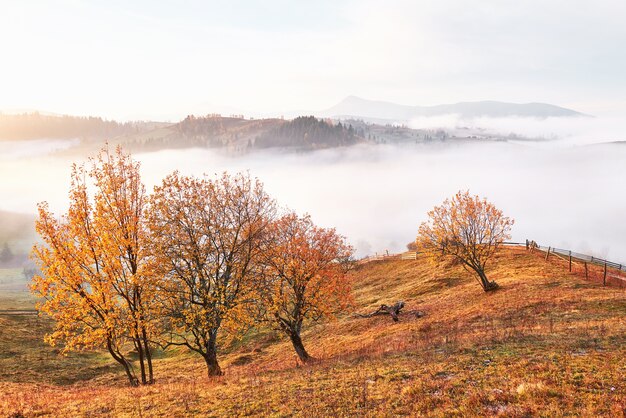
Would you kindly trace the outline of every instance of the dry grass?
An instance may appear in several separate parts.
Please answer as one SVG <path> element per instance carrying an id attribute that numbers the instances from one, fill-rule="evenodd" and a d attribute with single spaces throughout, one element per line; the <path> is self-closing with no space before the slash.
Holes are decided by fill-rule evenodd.
<path id="1" fill-rule="evenodd" d="M 310 365 L 298 366 L 289 343 L 268 332 L 248 336 L 240 346 L 221 356 L 227 375 L 211 380 L 204 377 L 204 365 L 197 357 L 177 352 L 156 361 L 157 385 L 135 389 L 126 387 L 123 374 L 104 356 L 98 354 L 64 359 L 51 354 L 37 357 L 36 352 L 51 353 L 38 341 L 47 324 L 44 319 L 0 318 L 0 415 L 21 414 L 25 416 L 301 416 L 536 416 L 624 416 L 626 405 L 626 291 L 585 280 L 579 272 L 570 273 L 560 260 L 545 261 L 541 255 L 511 248 L 500 253 L 487 273 L 503 287 L 493 294 L 484 294 L 475 279 L 458 266 L 446 264 L 432 265 L 423 260 L 374 262 L 360 267 L 354 272 L 356 311 L 367 312 L 380 304 L 404 300 L 409 308 L 427 312 L 424 318 L 402 317 L 398 324 L 385 317 L 357 318 L 349 314 L 334 322 L 310 328 L 303 336 L 308 349 L 318 360 Z"/>

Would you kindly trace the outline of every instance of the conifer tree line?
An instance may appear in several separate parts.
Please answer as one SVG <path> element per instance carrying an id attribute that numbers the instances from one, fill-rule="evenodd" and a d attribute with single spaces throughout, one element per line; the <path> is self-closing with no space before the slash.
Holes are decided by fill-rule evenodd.
<path id="1" fill-rule="evenodd" d="M 0 139 L 17 140 L 34 140 L 44 138 L 64 139 L 77 138 L 102 139 L 137 133 L 148 130 L 152 124 L 143 122 L 118 122 L 111 120 L 104 120 L 99 117 L 89 117 L 45 115 L 45 114 L 36 113 L 10 114 L 0 114 Z"/>
<path id="2" fill-rule="evenodd" d="M 320 120 L 313 116 L 301 116 L 286 122 L 275 128 L 256 137 L 254 144 L 256 148 L 280 147 L 300 147 L 308 149 L 321 148 L 337 146 L 344 146 L 356 144 L 363 136 L 362 130 L 355 130 L 351 125 L 345 125 L 340 122 L 335 125 L 324 120 Z"/>
<path id="3" fill-rule="evenodd" d="M 53 319 L 55 327 L 45 338 L 48 343 L 61 346 L 63 353 L 75 350 L 105 349 L 123 369 L 130 384 L 134 386 L 154 383 L 153 357 L 155 350 L 178 346 L 183 347 L 203 357 L 208 376 L 220 375 L 219 354 L 225 342 L 239 338 L 254 327 L 272 327 L 290 340 L 299 359 L 305 363 L 311 358 L 302 341 L 301 332 L 311 322 L 335 317 L 353 303 L 347 273 L 351 265 L 353 250 L 335 230 L 316 226 L 310 217 L 280 209 L 259 180 L 242 173 L 195 177 L 173 172 L 148 194 L 141 179 L 139 163 L 119 147 L 113 151 L 106 147 L 86 164 L 72 166 L 68 211 L 61 216 L 55 215 L 46 203 L 39 204 L 36 228 L 42 242 L 33 248 L 33 257 L 42 272 L 33 278 L 31 291 L 41 299 L 37 309 Z"/>

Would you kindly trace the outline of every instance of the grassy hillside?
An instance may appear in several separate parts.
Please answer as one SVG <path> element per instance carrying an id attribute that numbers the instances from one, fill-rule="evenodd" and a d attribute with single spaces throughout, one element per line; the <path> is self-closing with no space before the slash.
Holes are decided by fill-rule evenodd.
<path id="1" fill-rule="evenodd" d="M 311 117 L 299 117 L 289 121 L 281 119 L 245 119 L 241 117 L 222 117 L 215 114 L 204 117 L 189 116 L 180 122 L 166 127 L 118 138 L 118 141 L 134 151 L 150 151 L 169 148 L 207 147 L 222 148 L 232 152 L 245 152 L 256 148 L 260 149 L 277 147 L 282 148 L 313 149 L 351 145 L 363 140 L 352 127 L 331 123 Z"/>
<path id="2" fill-rule="evenodd" d="M 172 148 L 207 147 L 217 147 L 239 152 L 247 150 L 258 136 L 285 123 L 282 119 L 269 119 L 249 120 L 238 117 L 225 117 L 215 116 L 199 117 L 189 116 L 181 122 L 143 133 L 118 138 L 118 141 L 128 148 L 134 151 L 151 151 Z"/>
<path id="3" fill-rule="evenodd" d="M 0 316 L 0 415 L 21 413 L 25 416 L 294 416 L 536 416 L 623 416 L 626 406 L 626 293 L 620 287 L 604 287 L 567 271 L 567 267 L 556 258 L 546 262 L 543 256 L 520 249 L 505 249 L 497 257 L 488 273 L 503 287 L 493 294 L 484 294 L 475 279 L 458 266 L 444 263 L 435 266 L 424 260 L 372 262 L 358 267 L 352 274 L 355 292 L 354 312 L 369 312 L 381 304 L 404 300 L 407 308 L 425 311 L 426 317 L 402 316 L 397 324 L 387 317 L 359 318 L 349 314 L 331 323 L 311 327 L 302 336 L 309 352 L 319 360 L 309 366 L 298 365 L 290 344 L 268 331 L 251 336 L 221 357 L 226 375 L 209 381 L 201 358 L 182 353 L 159 354 L 156 364 L 156 385 L 135 389 L 127 388 L 124 375 L 107 357 L 96 353 L 59 358 L 55 349 L 42 345 L 41 335 L 50 325 L 43 318 Z"/>

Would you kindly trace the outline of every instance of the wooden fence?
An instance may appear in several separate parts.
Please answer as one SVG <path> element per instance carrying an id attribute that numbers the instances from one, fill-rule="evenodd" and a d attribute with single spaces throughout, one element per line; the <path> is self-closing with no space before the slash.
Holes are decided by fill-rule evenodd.
<path id="1" fill-rule="evenodd" d="M 600 281 L 606 286 L 608 282 L 617 285 L 620 287 L 626 287 L 626 264 L 611 261 L 601 258 L 564 249 L 548 246 L 543 246 L 527 240 L 526 244 L 526 248 L 532 251 L 536 250 L 545 253 L 546 262 L 551 256 L 556 257 L 566 263 L 570 272 L 576 272 L 585 275 L 585 278 L 596 281 Z"/>
<path id="2" fill-rule="evenodd" d="M 359 264 L 363 264 L 374 261 L 379 261 L 396 259 L 405 260 L 416 260 L 418 252 L 414 251 L 408 251 L 401 253 L 390 253 L 387 251 L 382 254 L 377 254 L 365 257 L 357 261 Z"/>
<path id="3" fill-rule="evenodd" d="M 571 250 L 539 245 L 533 240 L 527 240 L 524 242 L 503 242 L 501 245 L 517 247 L 525 247 L 526 250 L 533 251 L 539 251 L 545 253 L 545 258 L 547 262 L 550 257 L 557 257 L 566 263 L 570 272 L 584 274 L 585 278 L 593 281 L 602 282 L 603 286 L 609 283 L 622 287 L 626 287 L 626 268 L 626 264 L 607 260 L 593 256 L 572 251 Z M 374 261 L 393 260 L 417 260 L 418 251 L 408 251 L 401 253 L 390 253 L 387 251 L 383 254 L 377 254 L 360 259 L 358 264 L 363 264 Z"/>

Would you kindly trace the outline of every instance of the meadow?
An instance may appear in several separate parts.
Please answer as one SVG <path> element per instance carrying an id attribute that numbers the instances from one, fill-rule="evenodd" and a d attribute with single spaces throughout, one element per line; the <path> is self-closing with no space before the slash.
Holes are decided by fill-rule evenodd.
<path id="1" fill-rule="evenodd" d="M 487 273 L 502 286 L 498 291 L 485 294 L 474 277 L 452 262 L 433 263 L 424 259 L 378 261 L 360 265 L 351 273 L 355 299 L 353 309 L 338 320 L 309 327 L 303 334 L 304 345 L 316 360 L 306 365 L 299 364 L 290 343 L 269 330 L 256 330 L 222 351 L 223 376 L 207 379 L 202 359 L 180 350 L 156 353 L 154 385 L 130 389 L 121 370 L 103 353 L 83 353 L 60 356 L 57 348 L 46 346 L 41 339 L 51 326 L 47 319 L 34 316 L 0 316 L 0 414 L 4 416 L 113 416 L 117 417 L 224 416 L 622 416 L 626 411 L 626 320 L 626 294 L 623 288 L 586 280 L 578 270 L 571 274 L 562 260 L 515 248 L 501 249 Z M 396 324 L 389 317 L 357 318 L 354 313 L 366 313 L 399 300 L 406 302 L 406 309 L 424 311 L 425 317 L 402 315 Z"/>

